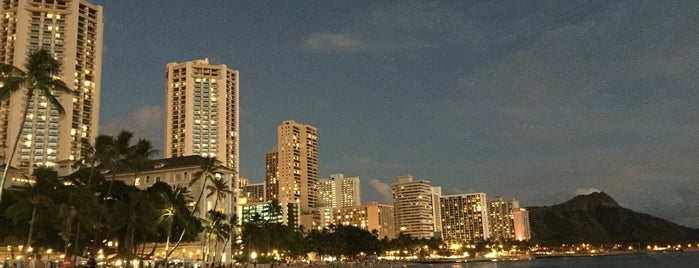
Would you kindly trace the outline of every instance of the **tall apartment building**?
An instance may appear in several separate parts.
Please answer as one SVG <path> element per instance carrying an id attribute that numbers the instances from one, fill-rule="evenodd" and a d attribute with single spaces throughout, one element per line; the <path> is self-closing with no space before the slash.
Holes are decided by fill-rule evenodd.
<path id="1" fill-rule="evenodd" d="M 270 151 L 265 154 L 265 174 L 266 200 L 272 200 L 276 199 L 279 200 L 279 183 L 278 176 L 279 178 L 278 165 L 278 158 L 279 154 L 276 146 L 274 146 Z"/>
<path id="2" fill-rule="evenodd" d="M 531 232 L 530 225 L 529 212 L 524 208 L 520 208 L 517 210 L 513 211 L 514 231 L 514 239 L 518 241 L 531 240 Z"/>
<path id="3" fill-rule="evenodd" d="M 440 218 L 441 220 L 441 198 L 442 194 L 441 187 L 437 186 L 433 187 L 432 188 L 432 194 L 431 196 L 433 204 L 433 210 L 435 221 L 434 219 L 434 224 L 435 236 L 438 237 L 442 237 L 442 224 Z"/>
<path id="4" fill-rule="evenodd" d="M 290 202 L 297 203 L 300 211 L 300 224 L 304 225 L 306 229 L 317 228 L 320 217 L 320 212 L 316 210 L 318 202 L 318 156 L 317 129 L 313 126 L 297 123 L 292 120 L 285 120 L 278 127 L 278 144 L 272 151 L 266 154 L 266 175 L 267 195 L 282 202 Z"/>
<path id="5" fill-rule="evenodd" d="M 441 197 L 441 221 L 444 241 L 450 243 L 469 243 L 478 240 L 484 240 L 490 238 L 487 209 L 486 193 L 470 193 L 466 194 L 445 195 Z"/>
<path id="6" fill-rule="evenodd" d="M 394 207 L 389 205 L 380 204 L 376 202 L 370 202 L 366 205 L 362 206 L 352 206 L 337 208 L 335 215 L 335 223 L 339 225 L 347 225 L 361 228 L 371 232 L 376 231 L 379 239 L 386 237 L 390 239 L 394 238 L 397 236 L 395 228 Z"/>
<path id="7" fill-rule="evenodd" d="M 343 174 L 331 174 L 329 178 L 324 178 L 319 180 L 319 206 L 324 207 L 336 208 L 354 206 L 361 206 L 360 180 L 359 177 L 353 177 L 345 178 Z"/>
<path id="8" fill-rule="evenodd" d="M 247 202 L 250 203 L 259 203 L 264 202 L 266 201 L 265 196 L 265 183 L 255 183 L 253 184 L 246 184 L 242 189 L 242 194 L 241 198 L 246 198 Z"/>
<path id="9" fill-rule="evenodd" d="M 61 64 L 61 69 L 56 71 L 56 75 L 75 91 L 71 94 L 65 93 L 55 93 L 65 111 L 63 116 L 59 115 L 58 109 L 48 103 L 45 96 L 37 94 L 30 101 L 24 125 L 20 126 L 25 101 L 23 92 L 14 93 L 9 99 L 0 103 L 0 145 L 3 159 L 10 156 L 17 134 L 21 132 L 21 140 L 11 164 L 28 173 L 36 166 L 53 166 L 57 161 L 81 159 L 82 153 L 82 137 L 93 141 L 98 134 L 103 37 L 103 16 L 102 7 L 83 0 L 3 0 L 0 9 L 2 16 L 0 20 L 0 62 L 23 68 L 30 52 L 40 49 L 48 50 Z"/>
<path id="10" fill-rule="evenodd" d="M 433 188 L 428 180 L 413 180 L 413 176 L 399 176 L 397 182 L 392 184 L 392 195 L 394 210 L 396 231 L 405 233 L 417 238 L 430 238 L 434 236 L 436 231 L 436 222 L 433 195 Z"/>
<path id="11" fill-rule="evenodd" d="M 166 67 L 166 104 L 165 157 L 172 157 L 194 155 L 200 155 L 204 157 L 214 157 L 235 172 L 239 172 L 239 71 L 227 67 L 225 64 L 214 65 L 209 63 L 208 59 L 201 59 L 180 63 L 168 63 Z"/>
<path id="12" fill-rule="evenodd" d="M 499 197 L 497 197 L 488 201 L 488 216 L 490 229 L 491 239 L 506 240 L 511 240 L 515 238 L 514 219 L 513 211 L 519 211 L 519 201 L 514 199 L 512 200 L 504 200 Z"/>

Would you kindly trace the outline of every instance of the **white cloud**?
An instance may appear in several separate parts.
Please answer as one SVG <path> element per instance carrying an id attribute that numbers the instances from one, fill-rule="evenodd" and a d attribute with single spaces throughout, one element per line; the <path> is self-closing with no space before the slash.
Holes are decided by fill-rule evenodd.
<path id="1" fill-rule="evenodd" d="M 580 188 L 576 190 L 576 195 L 589 195 L 589 194 L 602 192 L 601 190 L 593 188 Z"/>
<path id="2" fill-rule="evenodd" d="M 392 190 L 389 184 L 384 183 L 377 179 L 372 179 L 371 181 L 370 179 L 370 184 L 375 191 L 380 194 L 383 199 L 384 204 L 392 204 Z"/>
<path id="3" fill-rule="evenodd" d="M 351 34 L 331 33 L 313 33 L 304 40 L 301 48 L 314 52 L 324 52 L 347 53 L 359 53 L 369 51 L 369 45 L 358 37 Z"/>
<path id="4" fill-rule="evenodd" d="M 116 135 L 122 130 L 133 131 L 135 140 L 132 142 L 136 142 L 136 139 L 141 138 L 148 140 L 153 144 L 153 148 L 162 152 L 164 145 L 164 127 L 165 114 L 164 107 L 160 106 L 145 106 L 123 117 L 115 118 L 107 122 L 103 122 L 100 126 L 100 134 L 109 135 Z"/>
<path id="5" fill-rule="evenodd" d="M 417 40 L 409 40 L 404 38 L 401 40 L 382 37 L 366 37 L 360 34 L 346 33 L 311 33 L 304 41 L 301 46 L 305 50 L 318 53 L 344 53 L 353 54 L 383 52 L 406 52 L 421 48 L 427 48 L 431 46 L 428 42 Z"/>

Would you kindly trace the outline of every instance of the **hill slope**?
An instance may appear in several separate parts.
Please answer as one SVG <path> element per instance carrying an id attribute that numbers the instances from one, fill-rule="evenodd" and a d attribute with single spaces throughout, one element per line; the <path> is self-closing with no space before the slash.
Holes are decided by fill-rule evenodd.
<path id="1" fill-rule="evenodd" d="M 665 243 L 694 242 L 699 241 L 699 229 L 688 228 L 651 215 L 636 212 L 622 207 L 613 199 L 603 192 L 586 195 L 580 195 L 566 202 L 549 207 L 528 207 L 533 241 L 549 244 L 592 242 L 590 243 Z"/>

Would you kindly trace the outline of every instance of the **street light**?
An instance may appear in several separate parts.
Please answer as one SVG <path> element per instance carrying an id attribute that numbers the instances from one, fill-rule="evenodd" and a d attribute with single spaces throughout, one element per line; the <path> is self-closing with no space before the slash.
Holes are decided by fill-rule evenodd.
<path id="1" fill-rule="evenodd" d="M 254 264 L 255 267 L 256 265 L 256 263 L 257 253 L 254 251 L 253 250 L 250 254 L 250 258 Z"/>

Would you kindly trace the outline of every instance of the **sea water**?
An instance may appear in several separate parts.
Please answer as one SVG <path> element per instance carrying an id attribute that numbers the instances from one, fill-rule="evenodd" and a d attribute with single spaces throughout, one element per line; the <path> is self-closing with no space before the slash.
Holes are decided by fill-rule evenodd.
<path id="1" fill-rule="evenodd" d="M 603 256 L 577 257 L 566 257 L 535 259 L 518 261 L 476 262 L 454 263 L 426 264 L 409 264 L 407 268 L 536 268 L 559 267 L 611 267 L 634 268 L 645 268 L 668 267 L 677 268 L 690 267 L 695 268 L 699 267 L 699 251 L 692 251 L 690 252 L 671 252 L 640 254 L 613 255 Z"/>

